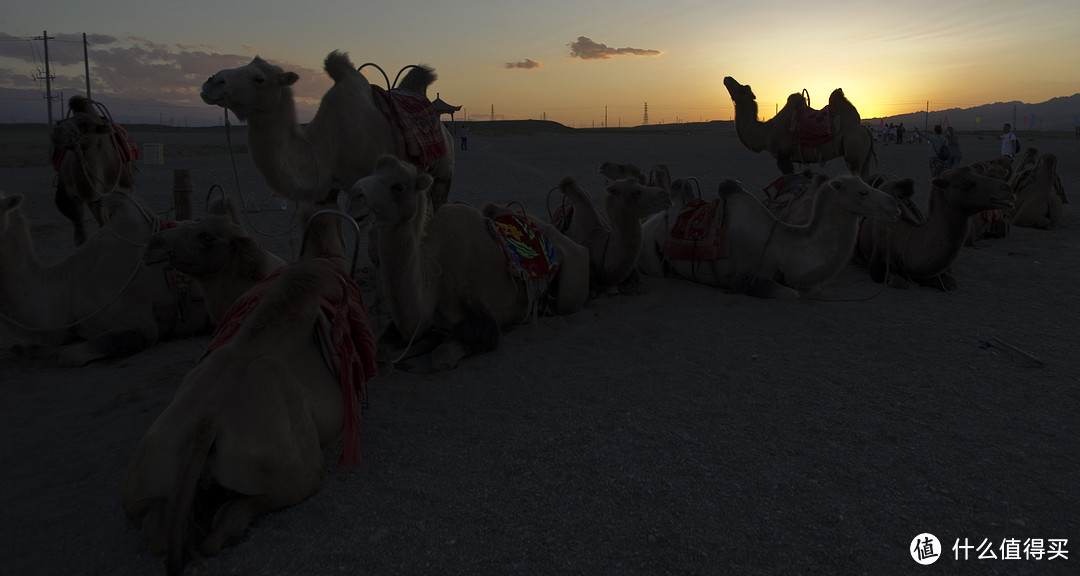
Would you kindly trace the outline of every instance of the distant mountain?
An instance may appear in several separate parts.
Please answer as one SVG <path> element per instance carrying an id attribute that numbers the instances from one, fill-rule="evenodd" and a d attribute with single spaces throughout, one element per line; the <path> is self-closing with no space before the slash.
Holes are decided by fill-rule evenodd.
<path id="1" fill-rule="evenodd" d="M 108 95 L 98 96 L 94 93 L 95 99 L 100 99 L 116 122 L 123 124 L 151 124 L 184 127 L 195 127 L 223 125 L 222 109 L 203 104 L 195 105 L 183 105 L 155 100 L 137 100 Z M 31 90 L 0 88 L 0 123 L 47 123 L 48 113 L 43 93 Z M 53 100 L 53 113 L 54 121 L 63 118 L 66 111 L 66 101 Z M 64 94 L 64 100 L 75 94 Z"/>
<path id="2" fill-rule="evenodd" d="M 1019 102 L 1001 102 L 963 109 L 956 108 L 908 113 L 884 118 L 863 119 L 864 123 L 876 126 L 882 122 L 897 124 L 903 122 L 907 128 L 932 129 L 935 124 L 946 124 L 962 131 L 999 131 L 1005 123 L 1010 123 L 1015 131 L 1074 131 L 1076 126 L 1080 125 L 1080 93 L 1071 96 L 1055 98 L 1042 103 L 1030 104 Z"/>

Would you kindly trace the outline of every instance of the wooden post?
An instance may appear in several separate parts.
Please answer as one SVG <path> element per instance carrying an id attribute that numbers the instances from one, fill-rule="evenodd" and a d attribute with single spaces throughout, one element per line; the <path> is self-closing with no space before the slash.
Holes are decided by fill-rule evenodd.
<path id="1" fill-rule="evenodd" d="M 175 215 L 177 221 L 191 220 L 192 216 L 192 198 L 193 190 L 190 170 L 186 169 L 176 169 L 173 174 L 174 185 L 173 187 Z"/>

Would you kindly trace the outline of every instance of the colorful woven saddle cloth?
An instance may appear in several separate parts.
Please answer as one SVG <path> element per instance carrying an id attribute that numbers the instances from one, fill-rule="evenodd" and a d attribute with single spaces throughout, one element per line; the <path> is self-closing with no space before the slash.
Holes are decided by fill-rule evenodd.
<path id="1" fill-rule="evenodd" d="M 710 202 L 700 199 L 692 199 L 677 216 L 676 221 L 666 240 L 662 253 L 667 259 L 680 260 L 709 261 L 726 258 L 728 254 L 726 239 L 727 218 L 722 212 L 724 208 L 722 199 L 718 198 Z M 720 226 L 716 225 L 719 210 Z"/>
<path id="2" fill-rule="evenodd" d="M 816 147 L 824 144 L 834 139 L 831 125 L 831 114 L 830 107 L 826 106 L 818 111 L 806 106 L 798 107 L 795 134 L 801 144 L 808 147 Z"/>
<path id="3" fill-rule="evenodd" d="M 397 127 L 401 137 L 396 137 L 398 156 L 403 159 L 412 161 L 421 166 L 431 166 L 448 153 L 442 125 L 433 104 L 423 95 L 409 90 L 398 88 L 389 91 L 377 86 L 372 86 L 376 104 L 391 124 Z"/>
<path id="4" fill-rule="evenodd" d="M 528 218 L 514 214 L 504 214 L 489 220 L 490 224 L 490 232 L 495 239 L 501 241 L 509 268 L 512 273 L 533 279 L 552 275 L 557 272 L 559 264 L 554 248 L 550 241 Z"/>

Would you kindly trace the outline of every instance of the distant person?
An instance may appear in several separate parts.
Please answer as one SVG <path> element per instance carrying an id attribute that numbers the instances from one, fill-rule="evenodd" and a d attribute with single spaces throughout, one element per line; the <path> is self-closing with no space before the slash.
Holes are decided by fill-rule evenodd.
<path id="1" fill-rule="evenodd" d="M 1016 143 L 1017 139 L 1009 123 L 1005 123 L 1003 127 L 1003 132 L 999 138 L 1002 140 L 1001 151 L 1001 155 L 1012 158 L 1016 152 Z"/>
<path id="2" fill-rule="evenodd" d="M 938 177 L 948 166 L 951 155 L 947 139 L 942 133 L 941 125 L 935 125 L 933 133 L 925 135 L 925 140 L 932 146 L 929 155 L 929 164 L 931 177 Z"/>
<path id="3" fill-rule="evenodd" d="M 467 125 L 462 125 L 460 132 L 460 140 L 461 150 L 463 151 L 467 150 L 468 138 L 468 130 L 469 130 Z"/>
<path id="4" fill-rule="evenodd" d="M 901 122 L 896 130 L 896 144 L 903 144 L 903 138 L 905 130 L 903 123 Z"/>
<path id="5" fill-rule="evenodd" d="M 915 144 L 920 144 L 922 141 L 922 136 L 918 128 L 914 126 L 911 141 Z"/>
<path id="6" fill-rule="evenodd" d="M 947 167 L 952 168 L 956 167 L 960 164 L 962 156 L 959 138 L 954 132 L 953 128 L 951 126 L 946 129 L 946 136 L 949 152 L 949 158 L 947 162 Z"/>

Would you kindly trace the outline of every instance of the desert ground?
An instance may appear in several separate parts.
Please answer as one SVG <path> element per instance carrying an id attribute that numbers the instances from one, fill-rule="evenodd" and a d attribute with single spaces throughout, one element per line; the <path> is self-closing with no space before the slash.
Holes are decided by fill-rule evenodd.
<path id="1" fill-rule="evenodd" d="M 1080 289 L 1080 141 L 1069 135 L 1021 133 L 1023 143 L 1058 155 L 1063 185 L 1072 198 L 1059 228 L 1049 231 L 1014 228 L 1009 236 L 964 249 L 956 265 L 957 291 L 883 288 L 852 263 L 815 298 L 767 302 L 672 278 L 645 278 L 630 293 L 604 294 L 572 316 L 543 318 L 504 334 L 497 351 L 465 360 L 455 371 L 427 374 L 388 369 L 367 384 L 372 406 L 363 413 L 363 467 L 338 467 L 339 446 L 327 451 L 324 487 L 308 501 L 258 519 L 239 543 L 191 570 L 195 573 L 273 575 L 384 574 L 1075 574 L 1080 560 L 1080 367 Z M 159 574 L 165 569 L 121 507 L 121 482 L 137 444 L 210 340 L 206 337 L 166 342 L 131 357 L 71 369 L 57 367 L 56 350 L 29 350 L 0 333 L 0 539 L 0 574 Z M 547 193 L 568 173 L 598 198 L 605 182 L 596 169 L 603 162 L 670 163 L 675 178 L 695 176 L 709 199 L 723 178 L 735 178 L 756 195 L 779 175 L 771 156 L 745 151 L 729 127 L 701 130 L 535 132 L 487 129 L 475 123 L 465 152 L 458 151 L 452 201 L 518 201 L 534 216 L 547 218 Z M 132 128 L 136 141 L 164 145 L 164 164 L 141 162 L 135 190 L 157 213 L 171 217 L 173 171 L 191 170 L 197 216 L 210 186 L 218 182 L 243 203 L 248 226 L 263 244 L 287 260 L 299 251 L 294 205 L 279 209 L 245 151 L 242 126 L 232 128 L 232 155 L 223 129 Z M 73 250 L 71 226 L 53 206 L 53 169 L 47 162 L 47 128 L 0 126 L 0 190 L 23 194 L 40 260 L 53 263 Z M 914 179 L 922 206 L 929 190 L 928 145 L 877 145 L 881 172 Z M 1000 560 L 1006 539 L 1068 539 L 1069 559 Z M 931 566 L 918 566 L 910 556 L 911 540 L 924 531 L 940 538 L 945 556 Z M 998 156 L 996 134 L 961 133 L 965 162 Z M 999 559 L 953 559 L 952 545 L 990 546 Z M 843 167 L 834 161 L 819 169 L 837 175 Z M 368 302 L 378 328 L 379 303 Z"/>

